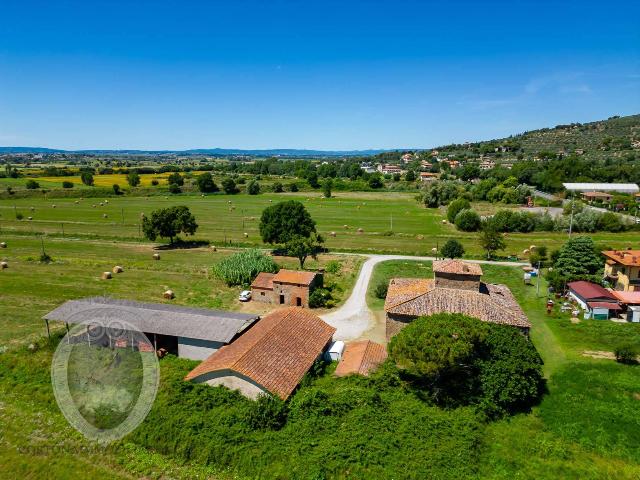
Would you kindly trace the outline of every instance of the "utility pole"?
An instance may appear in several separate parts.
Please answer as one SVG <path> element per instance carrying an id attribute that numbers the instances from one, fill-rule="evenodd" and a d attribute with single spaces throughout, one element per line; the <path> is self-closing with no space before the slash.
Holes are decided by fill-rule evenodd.
<path id="1" fill-rule="evenodd" d="M 540 259 L 538 262 L 537 269 L 537 279 L 536 292 L 536 296 L 539 297 L 540 285 L 541 270 L 540 269 L 541 263 Z"/>
<path id="2" fill-rule="evenodd" d="M 572 233 L 572 229 L 574 210 L 574 206 L 575 202 L 574 201 L 574 197 L 572 193 L 571 206 L 570 227 L 569 228 L 569 237 L 571 237 Z"/>

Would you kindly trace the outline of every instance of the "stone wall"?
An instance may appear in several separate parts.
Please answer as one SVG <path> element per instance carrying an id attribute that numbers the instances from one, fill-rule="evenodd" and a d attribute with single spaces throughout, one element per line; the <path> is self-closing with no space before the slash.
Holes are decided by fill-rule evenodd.
<path id="1" fill-rule="evenodd" d="M 434 274 L 435 282 L 435 286 L 443 288 L 453 288 L 457 289 L 479 291 L 480 287 L 480 276 L 474 275 L 465 275 L 446 273 L 438 272 Z"/>

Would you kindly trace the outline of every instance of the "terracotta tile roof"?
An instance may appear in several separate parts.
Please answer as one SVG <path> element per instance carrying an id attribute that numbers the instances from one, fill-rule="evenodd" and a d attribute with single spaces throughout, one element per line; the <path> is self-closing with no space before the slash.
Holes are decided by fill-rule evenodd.
<path id="1" fill-rule="evenodd" d="M 610 291 L 599 285 L 588 281 L 576 281 L 567 283 L 567 287 L 574 293 L 585 300 L 585 301 L 598 299 L 601 300 L 608 300 L 606 299 L 616 300 L 615 296 Z"/>
<path id="2" fill-rule="evenodd" d="M 294 284 L 303 285 L 310 285 L 313 281 L 317 274 L 316 272 L 300 271 L 282 269 L 274 276 L 273 280 L 274 282 Z"/>
<path id="3" fill-rule="evenodd" d="M 327 324 L 316 315 L 305 309 L 291 307 L 272 312 L 260 320 L 249 330 L 231 344 L 223 347 L 201 363 L 186 376 L 184 380 L 191 380 L 205 374 L 221 370 L 230 370 L 246 376 L 282 399 L 286 399 L 292 392 L 332 337 L 336 329 Z"/>
<path id="4" fill-rule="evenodd" d="M 274 273 L 260 272 L 254 280 L 251 285 L 252 288 L 273 289 L 273 279 L 275 275 Z"/>
<path id="5" fill-rule="evenodd" d="M 479 264 L 460 261 L 460 260 L 451 259 L 449 260 L 439 260 L 433 261 L 433 271 L 437 273 L 447 273 L 465 275 L 475 275 L 482 276 L 482 270 Z"/>
<path id="6" fill-rule="evenodd" d="M 346 347 L 341 360 L 336 369 L 335 375 L 339 377 L 354 374 L 366 375 L 386 360 L 387 356 L 386 346 L 367 340 L 348 343 Z"/>
<path id="7" fill-rule="evenodd" d="M 385 303 L 385 312 L 393 314 L 415 317 L 427 316 L 439 313 L 459 313 L 485 321 L 500 324 L 505 324 L 525 328 L 530 328 L 531 324 L 507 286 L 481 283 L 479 291 L 460 289 L 436 287 L 432 279 L 391 279 Z"/>
<path id="8" fill-rule="evenodd" d="M 640 250 L 614 250 L 612 251 L 603 251 L 602 254 L 617 263 L 627 266 L 640 266 Z"/>

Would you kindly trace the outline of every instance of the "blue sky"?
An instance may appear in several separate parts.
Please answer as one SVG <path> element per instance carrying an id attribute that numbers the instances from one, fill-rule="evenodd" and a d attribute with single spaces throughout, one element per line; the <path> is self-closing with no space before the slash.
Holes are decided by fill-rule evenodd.
<path id="1" fill-rule="evenodd" d="M 0 145 L 41 146 L 72 149 L 103 148 L 179 149 L 216 147 L 344 149 L 430 147 L 446 143 L 493 138 L 556 124 L 640 113 L 640 2 L 530 2 L 513 0 L 508 2 L 350 1 L 91 1 L 57 1 L 39 2 L 3 0 L 0 10 Z"/>

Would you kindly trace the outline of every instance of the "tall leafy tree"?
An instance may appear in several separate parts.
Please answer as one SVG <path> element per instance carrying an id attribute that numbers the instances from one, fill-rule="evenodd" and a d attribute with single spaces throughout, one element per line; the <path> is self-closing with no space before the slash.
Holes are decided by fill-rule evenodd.
<path id="1" fill-rule="evenodd" d="M 205 193 L 213 193 L 218 191 L 219 189 L 215 183 L 212 176 L 210 172 L 206 172 L 196 177 L 196 183 L 200 192 Z"/>
<path id="2" fill-rule="evenodd" d="M 140 183 L 140 178 L 139 174 L 135 171 L 132 171 L 127 174 L 127 182 L 131 187 L 135 187 L 139 185 Z"/>
<path id="3" fill-rule="evenodd" d="M 323 248 L 322 244 L 324 241 L 322 237 L 315 233 L 313 233 L 308 237 L 297 235 L 294 236 L 285 243 L 285 248 L 288 255 L 297 258 L 300 264 L 300 268 L 304 268 L 304 264 L 307 258 L 311 257 L 316 260 L 318 254 L 322 252 Z"/>
<path id="4" fill-rule="evenodd" d="M 169 239 L 172 245 L 178 234 L 193 235 L 196 231 L 198 227 L 194 216 L 186 206 L 175 206 L 153 211 L 150 217 L 143 217 L 142 228 L 143 232 L 146 238 L 153 241 L 158 237 Z"/>
<path id="5" fill-rule="evenodd" d="M 489 224 L 486 223 L 479 236 L 479 241 L 482 247 L 487 253 L 487 258 L 490 259 L 497 251 L 506 249 L 506 244 L 503 235 Z"/>
<path id="6" fill-rule="evenodd" d="M 93 186 L 94 182 L 93 174 L 91 172 L 87 171 L 83 171 L 82 173 L 81 171 L 81 180 L 83 184 L 89 186 Z"/>
<path id="7" fill-rule="evenodd" d="M 260 232 L 262 239 L 265 243 L 278 244 L 284 244 L 297 236 L 308 238 L 316 231 L 316 224 L 302 203 L 294 200 L 281 202 L 268 207 L 262 212 L 260 224 Z"/>
<path id="8" fill-rule="evenodd" d="M 552 271 L 547 274 L 547 278 L 549 282 L 556 290 L 563 290 L 567 283 L 576 280 L 588 280 L 597 282 L 601 281 L 602 277 L 603 261 L 593 241 L 590 237 L 582 236 L 577 236 L 568 240 L 560 249 L 554 262 Z"/>
<path id="9" fill-rule="evenodd" d="M 446 258 L 452 258 L 450 259 L 460 258 L 464 255 L 465 251 L 463 245 L 458 241 L 454 239 L 449 239 L 443 246 L 441 249 L 441 255 Z"/>

